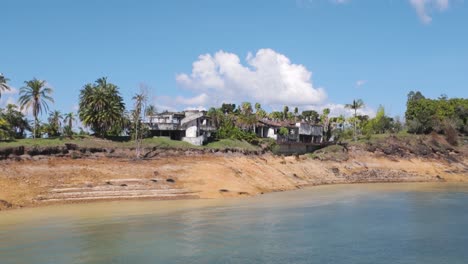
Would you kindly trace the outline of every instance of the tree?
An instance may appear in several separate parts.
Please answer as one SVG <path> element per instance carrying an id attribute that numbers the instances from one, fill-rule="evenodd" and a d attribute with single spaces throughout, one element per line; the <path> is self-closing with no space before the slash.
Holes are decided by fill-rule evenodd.
<path id="1" fill-rule="evenodd" d="M 234 112 L 236 108 L 236 104 L 223 103 L 221 107 L 222 112 L 225 114 L 229 114 Z"/>
<path id="2" fill-rule="evenodd" d="M 237 121 L 238 125 L 245 130 L 251 131 L 250 130 L 256 123 L 257 122 L 256 117 L 253 113 L 253 111 L 252 106 L 250 102 L 243 102 L 241 105 L 240 110 L 240 114 L 238 117 Z"/>
<path id="3" fill-rule="evenodd" d="M 8 79 L 1 73 L 0 74 L 0 97 L 1 99 L 2 92 L 7 91 L 11 90 L 10 89 L 9 85 L 6 83 L 10 80 Z"/>
<path id="4" fill-rule="evenodd" d="M 285 127 L 281 127 L 278 132 L 278 134 L 280 134 L 282 136 L 288 136 L 289 134 L 289 129 Z"/>
<path id="5" fill-rule="evenodd" d="M 317 111 L 313 110 L 305 110 L 307 111 L 302 111 L 302 114 L 301 114 L 306 121 L 310 122 L 317 123 L 319 119 L 319 115 Z"/>
<path id="6" fill-rule="evenodd" d="M 48 117 L 49 127 L 48 131 L 49 136 L 53 136 L 56 137 L 60 135 L 61 133 L 60 129 L 61 131 L 62 121 L 63 117 L 60 111 L 56 110 L 49 113 L 49 119 Z"/>
<path id="7" fill-rule="evenodd" d="M 247 116 L 252 114 L 253 112 L 252 106 L 250 102 L 243 102 L 241 106 L 241 114 Z"/>
<path id="8" fill-rule="evenodd" d="M 356 99 L 358 100 L 353 100 L 352 104 L 346 104 L 345 107 L 346 108 L 354 110 L 354 132 L 353 137 L 356 142 L 357 138 L 356 136 L 357 128 L 357 110 L 363 108 L 364 106 L 364 102 L 360 99 Z"/>
<path id="9" fill-rule="evenodd" d="M 269 114 L 269 118 L 274 119 L 275 119 L 279 120 L 283 118 L 284 114 L 283 112 L 278 111 L 274 111 Z"/>
<path id="10" fill-rule="evenodd" d="M 73 134 L 73 124 L 76 120 L 75 114 L 72 112 L 68 112 L 70 113 L 65 114 L 64 119 L 64 123 L 68 124 L 64 127 L 64 131 L 67 136 L 71 137 Z"/>
<path id="11" fill-rule="evenodd" d="M 288 119 L 289 108 L 288 106 L 284 106 L 283 111 L 283 118 L 284 120 Z"/>
<path id="12" fill-rule="evenodd" d="M 95 84 L 86 84 L 80 92 L 79 107 L 79 117 L 83 124 L 91 128 L 97 136 L 118 135 L 124 130 L 125 115 L 124 117 L 125 105 L 122 97 L 120 94 L 119 89 L 116 85 L 107 82 L 107 78 L 103 77 L 95 81 Z"/>
<path id="13" fill-rule="evenodd" d="M 207 114 L 208 118 L 209 116 L 213 122 L 215 127 L 219 127 L 223 119 L 224 115 L 224 114 L 220 108 L 211 107 L 208 111 Z"/>
<path id="14" fill-rule="evenodd" d="M 28 121 L 24 115 L 21 111 L 18 111 L 18 107 L 16 105 L 12 104 L 8 104 L 6 108 L 2 110 L 0 110 L 0 119 L 4 119 L 10 126 L 10 130 L 11 128 L 10 134 L 14 136 L 13 137 L 17 139 L 24 138 L 25 136 L 25 132 L 26 130 L 30 130 L 30 126 Z"/>
<path id="15" fill-rule="evenodd" d="M 22 87 L 19 94 L 20 95 L 19 100 L 21 110 L 25 109 L 27 110 L 31 109 L 34 117 L 33 138 L 36 138 L 36 135 L 38 123 L 38 117 L 42 112 L 43 110 L 48 111 L 48 101 L 54 103 L 54 101 L 51 95 L 53 91 L 50 87 L 47 87 L 46 81 L 34 78 L 29 81 L 25 81 L 26 86 Z"/>
<path id="16" fill-rule="evenodd" d="M 255 102 L 255 106 L 254 104 L 256 112 L 258 112 L 261 108 L 262 110 L 261 105 L 261 104 L 257 102 L 256 104 Z"/>
<path id="17" fill-rule="evenodd" d="M 322 114 L 320 118 L 321 122 L 323 126 L 323 132 L 326 134 L 324 135 L 326 139 L 327 141 L 331 136 L 330 122 L 329 118 L 330 110 L 329 108 L 324 108 L 322 112 Z"/>
<path id="18" fill-rule="evenodd" d="M 146 107 L 145 112 L 145 114 L 148 118 L 149 116 L 150 125 L 154 124 L 153 123 L 153 119 L 156 114 L 157 114 L 157 110 L 155 106 L 153 105 L 148 105 L 150 106 Z"/>
<path id="19" fill-rule="evenodd" d="M 140 152 L 141 142 L 143 135 L 141 127 L 141 123 L 142 117 L 141 119 L 142 110 L 147 100 L 147 96 L 142 92 L 139 94 L 137 94 L 132 98 L 135 102 L 135 109 L 133 113 L 133 121 L 135 129 L 135 133 L 136 149 L 136 157 L 139 158 L 140 156 Z"/>

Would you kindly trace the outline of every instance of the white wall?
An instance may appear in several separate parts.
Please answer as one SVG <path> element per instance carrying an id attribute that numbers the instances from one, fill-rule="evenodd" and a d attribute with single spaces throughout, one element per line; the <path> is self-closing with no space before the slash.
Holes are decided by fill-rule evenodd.
<path id="1" fill-rule="evenodd" d="M 276 135 L 274 130 L 273 128 L 269 128 L 268 131 L 267 137 L 270 138 L 272 138 L 276 140 L 277 139 L 277 135 Z"/>

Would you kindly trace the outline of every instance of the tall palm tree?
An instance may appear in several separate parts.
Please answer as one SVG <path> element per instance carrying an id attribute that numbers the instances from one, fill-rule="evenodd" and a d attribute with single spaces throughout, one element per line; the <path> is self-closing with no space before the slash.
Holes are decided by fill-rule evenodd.
<path id="1" fill-rule="evenodd" d="M 1 72 L 0 75 L 0 99 L 1 97 L 2 92 L 7 91 L 11 90 L 10 89 L 9 85 L 6 83 L 10 80 L 8 78 L 4 77 L 4 76 Z"/>
<path id="2" fill-rule="evenodd" d="M 71 131 L 73 127 L 73 122 L 76 121 L 76 118 L 74 113 L 72 112 L 68 112 L 70 113 L 65 114 L 64 118 L 64 122 L 67 123 L 68 123 L 68 127 L 69 127 Z"/>
<path id="3" fill-rule="evenodd" d="M 364 107 L 364 103 L 363 100 L 359 99 L 355 100 L 353 100 L 352 104 L 346 104 L 345 107 L 346 108 L 354 110 L 354 134 L 353 136 L 355 141 L 357 140 L 356 136 L 357 128 L 357 110 L 362 108 Z"/>
<path id="4" fill-rule="evenodd" d="M 25 109 L 27 110 L 32 109 L 32 111 L 34 118 L 33 138 L 35 138 L 37 129 L 38 121 L 38 115 L 42 114 L 43 110 L 48 111 L 48 106 L 47 101 L 54 103 L 54 100 L 51 96 L 53 90 L 49 87 L 47 87 L 46 81 L 34 78 L 29 81 L 25 81 L 25 86 L 20 89 L 20 93 L 19 102 L 22 110 Z"/>

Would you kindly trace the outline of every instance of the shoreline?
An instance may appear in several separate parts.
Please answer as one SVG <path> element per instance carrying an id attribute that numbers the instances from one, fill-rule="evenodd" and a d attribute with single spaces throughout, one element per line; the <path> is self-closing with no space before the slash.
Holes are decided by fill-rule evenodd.
<path id="1" fill-rule="evenodd" d="M 401 158 L 355 149 L 349 152 L 347 160 L 317 160 L 306 155 L 285 157 L 270 155 L 215 154 L 167 156 L 143 160 L 134 160 L 119 158 L 98 157 L 75 159 L 64 157 L 48 157 L 43 159 L 20 161 L 9 160 L 0 162 L 0 199 L 8 204 L 0 204 L 0 211 L 51 205 L 129 200 L 214 199 L 228 197 L 250 197 L 266 193 L 293 190 L 322 185 L 376 183 L 406 183 L 455 182 L 468 182 L 468 159 L 464 156 L 458 157 L 461 162 L 451 162 L 450 160 L 418 157 Z"/>

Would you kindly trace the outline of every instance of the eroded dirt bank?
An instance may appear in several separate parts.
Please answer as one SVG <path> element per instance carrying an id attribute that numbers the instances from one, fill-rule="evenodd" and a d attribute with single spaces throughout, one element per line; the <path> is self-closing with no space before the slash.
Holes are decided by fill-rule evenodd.
<path id="1" fill-rule="evenodd" d="M 147 198 L 152 199 L 213 198 L 245 196 L 256 195 L 267 192 L 297 189 L 307 185 L 346 183 L 393 182 L 468 181 L 468 159 L 462 156 L 455 162 L 445 159 L 423 158 L 414 157 L 408 158 L 398 158 L 355 149 L 347 154 L 347 161 L 323 161 L 304 156 L 279 157 L 267 154 L 263 155 L 221 154 L 203 154 L 162 157 L 138 161 L 122 158 L 110 158 L 106 157 L 74 159 L 67 157 L 51 157 L 33 160 L 5 160 L 0 162 L 0 209 L 16 208 L 42 205 L 52 203 L 79 202 L 99 200 Z"/>

